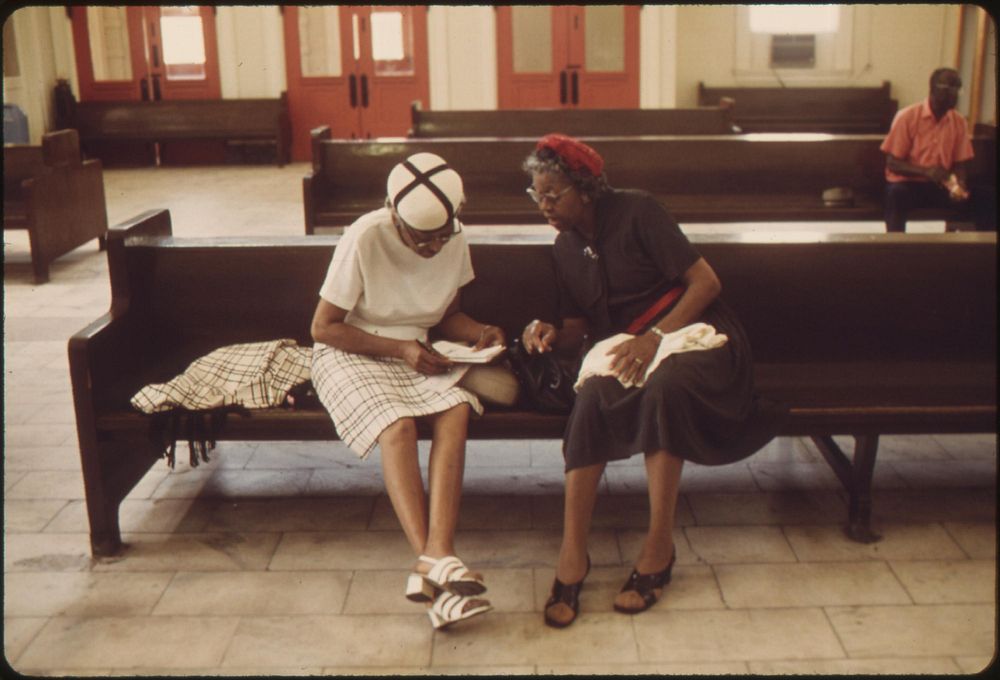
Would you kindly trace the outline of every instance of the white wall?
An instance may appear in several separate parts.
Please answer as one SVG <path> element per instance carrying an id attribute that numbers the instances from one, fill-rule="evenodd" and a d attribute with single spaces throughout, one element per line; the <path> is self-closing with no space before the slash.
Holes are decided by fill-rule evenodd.
<path id="1" fill-rule="evenodd" d="M 65 50 L 56 50 L 53 37 L 60 34 L 64 43 L 66 38 L 61 32 L 63 20 L 68 25 L 64 7 L 25 7 L 17 10 L 7 19 L 14 22 L 20 75 L 15 78 L 4 78 L 4 103 L 17 104 L 24 112 L 28 120 L 30 144 L 39 144 L 42 134 L 54 128 L 53 90 L 57 78 L 66 78 L 73 75 L 64 70 L 66 66 Z"/>
<path id="2" fill-rule="evenodd" d="M 286 71 L 282 16 L 277 5 L 261 6 L 218 6 L 216 18 L 221 92 L 223 98 L 271 98 L 279 96 L 286 87 Z"/>

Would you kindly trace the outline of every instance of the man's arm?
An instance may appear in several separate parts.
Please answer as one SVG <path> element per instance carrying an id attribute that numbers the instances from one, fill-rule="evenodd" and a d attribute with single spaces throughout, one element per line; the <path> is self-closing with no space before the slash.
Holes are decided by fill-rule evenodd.
<path id="1" fill-rule="evenodd" d="M 916 177 L 923 177 L 942 184 L 947 181 L 949 174 L 948 170 L 940 166 L 922 166 L 914 164 L 888 153 L 886 155 L 886 161 L 888 169 L 897 174 L 905 176 Z M 964 168 L 963 170 L 963 176 L 959 176 L 961 181 L 964 176 Z"/>

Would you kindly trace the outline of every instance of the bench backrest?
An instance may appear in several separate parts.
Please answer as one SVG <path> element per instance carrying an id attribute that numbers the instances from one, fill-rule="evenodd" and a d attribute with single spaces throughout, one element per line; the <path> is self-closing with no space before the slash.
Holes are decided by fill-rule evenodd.
<path id="1" fill-rule="evenodd" d="M 4 180 L 5 200 L 18 199 L 21 193 L 21 182 L 40 175 L 48 168 L 60 165 L 79 165 L 81 161 L 79 138 L 75 130 L 58 130 L 43 135 L 41 145 L 4 145 Z"/>
<path id="2" fill-rule="evenodd" d="M 822 131 L 834 133 L 859 132 L 886 133 L 898 108 L 898 102 L 890 97 L 890 85 L 887 81 L 878 87 L 709 87 L 700 82 L 698 92 L 699 105 L 717 105 L 722 98 L 732 99 L 734 103 L 734 120 L 746 131 Z"/>
<path id="3" fill-rule="evenodd" d="M 574 136 L 683 135 L 729 134 L 734 132 L 730 109 L 714 105 L 696 108 L 676 109 L 569 109 L 493 110 L 453 110 L 449 111 L 423 110 L 415 102 L 411 107 L 411 128 L 408 136 L 419 138 L 465 137 L 540 137 L 553 131 Z"/>
<path id="4" fill-rule="evenodd" d="M 961 233 L 957 234 L 849 234 L 781 241 L 782 234 L 760 235 L 756 241 L 734 236 L 696 234 L 691 240 L 723 280 L 723 298 L 734 307 L 748 330 L 756 360 L 764 363 L 927 360 L 961 357 L 971 361 L 996 359 L 996 234 Z M 164 372 L 181 371 L 192 359 L 225 344 L 288 337 L 309 344 L 309 323 L 338 237 L 307 237 L 272 239 L 177 239 L 157 237 L 131 240 L 126 248 L 112 229 L 109 255 L 114 297 L 140 313 L 132 322 L 146 341 L 137 343 L 137 352 L 146 351 L 157 357 L 174 357 Z M 502 326 L 512 338 L 533 318 L 554 319 L 556 307 L 555 281 L 549 239 L 525 237 L 517 240 L 477 235 L 470 240 L 476 278 L 463 293 L 462 306 L 473 318 Z"/>
<path id="5" fill-rule="evenodd" d="M 661 194 L 773 193 L 816 192 L 835 186 L 848 186 L 865 192 L 879 191 L 883 184 L 884 157 L 878 148 L 883 137 L 875 135 L 789 135 L 668 136 L 591 138 L 587 141 L 604 157 L 606 174 L 613 186 L 643 189 Z M 395 163 L 411 154 L 426 150 L 444 157 L 463 177 L 471 206 L 478 192 L 522 197 L 530 178 L 520 169 L 524 160 L 533 149 L 536 140 L 524 138 L 426 139 L 381 139 L 375 140 L 314 140 L 313 159 L 321 181 L 335 194 L 349 193 L 354 201 L 360 196 L 377 196 L 376 205 L 384 196 L 384 180 Z"/>
<path id="6" fill-rule="evenodd" d="M 245 134 L 273 135 L 282 112 L 280 99 L 232 99 L 211 101 L 189 100 L 146 102 L 77 102 L 73 123 L 83 137 L 144 136 L 153 131 L 166 135 L 200 133 L 208 136 L 236 131 Z"/>

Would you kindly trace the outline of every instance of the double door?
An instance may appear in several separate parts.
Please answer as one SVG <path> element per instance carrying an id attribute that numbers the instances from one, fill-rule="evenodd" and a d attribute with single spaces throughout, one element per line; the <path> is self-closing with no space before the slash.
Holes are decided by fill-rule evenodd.
<path id="1" fill-rule="evenodd" d="M 323 125 L 330 126 L 332 137 L 357 138 L 405 135 L 410 125 L 409 106 L 416 99 L 426 107 L 429 103 L 426 6 L 377 6 L 284 6 L 283 13 L 289 105 L 293 131 L 292 155 L 294 160 L 308 160 L 310 156 L 309 130 Z"/>
<path id="2" fill-rule="evenodd" d="M 177 99 L 218 99 L 221 95 L 219 75 L 214 8 L 202 6 L 73 6 L 70 9 L 81 101 L 155 101 Z"/>
<path id="3" fill-rule="evenodd" d="M 639 6 L 595 5 L 581 6 L 559 5 L 516 5 L 499 7 L 497 11 L 498 81 L 499 109 L 564 108 L 637 108 L 639 104 Z"/>

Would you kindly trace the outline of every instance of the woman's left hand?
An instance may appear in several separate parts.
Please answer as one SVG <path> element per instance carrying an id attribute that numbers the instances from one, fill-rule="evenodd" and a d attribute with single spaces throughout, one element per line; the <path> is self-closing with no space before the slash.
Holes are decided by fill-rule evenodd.
<path id="1" fill-rule="evenodd" d="M 487 347 L 505 344 L 505 335 L 503 331 L 500 327 L 491 325 L 485 325 L 482 329 L 479 337 L 474 347 L 477 350 Z"/>
<path id="2" fill-rule="evenodd" d="M 622 383 L 637 382 L 642 377 L 655 356 L 659 346 L 658 342 L 648 335 L 642 335 L 623 342 L 612 348 L 608 353 L 612 358 L 611 371 Z"/>

